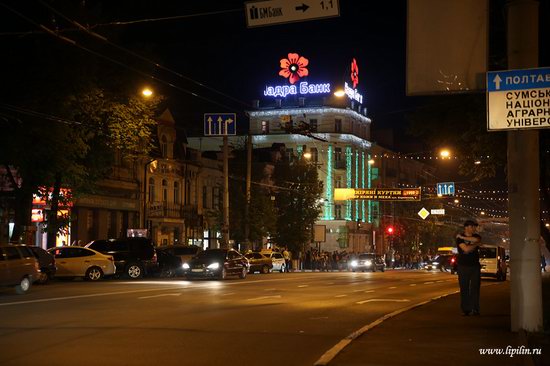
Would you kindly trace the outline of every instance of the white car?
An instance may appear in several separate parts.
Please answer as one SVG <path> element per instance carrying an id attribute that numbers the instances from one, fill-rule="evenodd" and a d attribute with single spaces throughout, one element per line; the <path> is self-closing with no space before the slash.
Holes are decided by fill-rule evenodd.
<path id="1" fill-rule="evenodd" d="M 82 277 L 87 280 L 96 281 L 101 279 L 106 275 L 114 275 L 116 269 L 113 257 L 108 255 L 103 254 L 92 249 L 74 246 L 65 246 L 48 249 L 48 252 L 55 257 L 57 269 L 55 277 L 69 278 Z"/>
<path id="2" fill-rule="evenodd" d="M 261 254 L 271 258 L 273 266 L 272 271 L 286 272 L 284 271 L 288 270 L 286 268 L 286 263 L 282 253 L 276 251 L 272 251 L 270 250 L 268 251 L 261 251 Z"/>

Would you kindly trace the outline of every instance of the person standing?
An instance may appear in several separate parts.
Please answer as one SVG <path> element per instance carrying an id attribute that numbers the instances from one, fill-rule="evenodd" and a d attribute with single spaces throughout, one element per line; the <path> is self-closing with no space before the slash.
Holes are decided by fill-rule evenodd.
<path id="1" fill-rule="evenodd" d="M 481 238 L 476 232 L 478 224 L 474 221 L 468 219 L 464 224 L 464 231 L 456 236 L 456 244 L 458 252 L 457 260 L 458 266 L 458 279 L 460 288 L 461 302 L 461 308 L 463 316 L 474 315 L 479 315 L 480 281 L 479 247 Z"/>

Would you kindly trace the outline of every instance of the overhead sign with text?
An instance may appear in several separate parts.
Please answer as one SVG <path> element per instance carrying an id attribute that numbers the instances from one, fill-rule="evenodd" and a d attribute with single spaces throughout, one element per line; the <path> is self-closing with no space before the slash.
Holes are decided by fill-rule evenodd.
<path id="1" fill-rule="evenodd" d="M 488 130 L 523 130 L 550 127 L 550 68 L 530 69 L 487 72 L 487 110 Z"/>
<path id="2" fill-rule="evenodd" d="M 217 136 L 236 135 L 236 113 L 204 113 L 204 136 Z"/>
<path id="3" fill-rule="evenodd" d="M 364 200 L 387 201 L 421 201 L 421 188 L 408 188 L 404 189 L 398 188 L 371 188 L 367 189 L 361 188 L 336 188 L 334 191 L 334 201 L 355 200 Z"/>
<path id="4" fill-rule="evenodd" d="M 271 0 L 269 1 L 254 1 L 245 3 L 245 8 L 247 27 L 251 27 L 266 26 L 283 23 L 296 22 L 339 16 L 339 5 L 338 0 L 278 0 Z"/>

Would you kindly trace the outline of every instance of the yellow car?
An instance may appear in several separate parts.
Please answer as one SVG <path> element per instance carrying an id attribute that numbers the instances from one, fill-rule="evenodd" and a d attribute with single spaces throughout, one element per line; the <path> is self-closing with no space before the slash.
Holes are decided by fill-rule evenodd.
<path id="1" fill-rule="evenodd" d="M 92 249 L 74 246 L 64 246 L 49 249 L 48 252 L 55 257 L 57 268 L 56 277 L 71 279 L 75 277 L 82 277 L 87 280 L 94 281 L 99 280 L 105 276 L 114 275 L 116 269 L 113 257 L 108 255 L 103 254 Z"/>

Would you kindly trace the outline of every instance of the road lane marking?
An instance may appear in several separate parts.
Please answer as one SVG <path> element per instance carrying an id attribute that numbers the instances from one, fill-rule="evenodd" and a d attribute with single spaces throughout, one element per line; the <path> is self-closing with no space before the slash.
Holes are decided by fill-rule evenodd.
<path id="1" fill-rule="evenodd" d="M 222 296 L 227 296 L 236 294 L 233 292 L 229 292 L 231 293 L 226 293 L 220 295 Z"/>
<path id="2" fill-rule="evenodd" d="M 273 296 L 263 296 L 255 298 L 251 298 L 245 300 L 247 301 L 251 301 L 260 300 L 276 298 L 281 298 L 281 295 L 275 295 Z"/>
<path id="3" fill-rule="evenodd" d="M 145 299 L 161 297 L 168 296 L 179 296 L 182 294 L 180 293 L 167 293 L 169 294 L 164 294 L 154 295 L 150 296 L 138 297 L 138 299 Z"/>
<path id="4" fill-rule="evenodd" d="M 438 281 L 435 282 L 437 283 L 445 282 L 442 280 L 438 280 Z"/>
<path id="5" fill-rule="evenodd" d="M 371 329 L 379 325 L 384 321 L 402 313 L 436 300 L 454 294 L 459 293 L 459 291 L 455 291 L 453 292 L 447 293 L 416 304 L 410 305 L 387 314 L 368 324 L 347 336 L 322 355 L 314 364 L 314 366 L 326 366 L 347 346 L 354 340 Z"/>
<path id="6" fill-rule="evenodd" d="M 357 304 L 362 304 L 370 302 L 410 302 L 410 300 L 408 299 L 367 299 L 369 300 L 365 300 L 357 302 L 355 303 Z"/>
<path id="7" fill-rule="evenodd" d="M 410 286 L 415 286 L 418 284 L 414 283 L 412 284 L 408 285 Z"/>
<path id="8" fill-rule="evenodd" d="M 338 298 L 345 297 L 349 295 L 343 294 L 341 295 L 337 295 L 334 297 Z"/>
<path id="9" fill-rule="evenodd" d="M 277 289 L 275 288 L 266 288 L 268 289 L 264 289 L 264 291 L 274 291 Z"/>
<path id="10" fill-rule="evenodd" d="M 310 286 L 308 285 L 300 285 L 296 287 L 301 288 L 302 288 Z"/>
<path id="11" fill-rule="evenodd" d="M 364 293 L 371 293 L 376 291 L 374 290 L 368 290 L 364 291 Z"/>
<path id="12" fill-rule="evenodd" d="M 431 284 L 435 283 L 432 281 L 428 281 L 430 282 L 426 282 L 423 284 Z"/>
<path id="13" fill-rule="evenodd" d="M 333 285 L 335 283 L 333 282 L 329 282 L 328 285 Z"/>
<path id="14" fill-rule="evenodd" d="M 393 287 L 389 287 L 388 289 L 394 289 L 398 287 L 395 286 L 391 286 Z"/>

